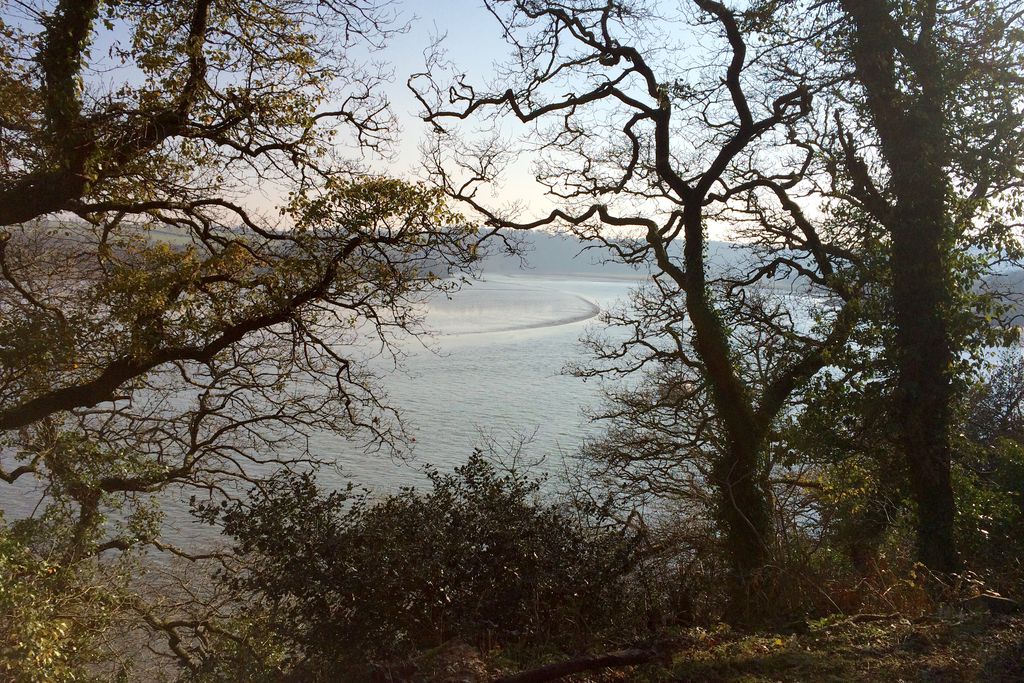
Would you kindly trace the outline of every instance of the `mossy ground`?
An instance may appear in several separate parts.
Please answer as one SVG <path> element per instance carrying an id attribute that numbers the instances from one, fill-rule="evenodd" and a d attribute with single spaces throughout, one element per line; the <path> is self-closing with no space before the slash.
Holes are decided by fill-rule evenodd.
<path id="1" fill-rule="evenodd" d="M 911 621 L 898 616 L 836 617 L 806 624 L 799 634 L 739 634 L 724 627 L 711 630 L 695 629 L 680 635 L 681 644 L 668 661 L 641 667 L 582 675 L 569 679 L 578 683 L 605 683 L 627 681 L 650 683 L 789 683 L 890 682 L 951 683 L 958 682 L 999 683 L 1024 682 L 1024 616 L 998 616 L 986 614 L 964 614 L 956 616 Z"/>
<path id="2" fill-rule="evenodd" d="M 810 624 L 804 634 L 741 636 L 726 631 L 697 633 L 694 642 L 674 655 L 670 667 L 625 673 L 625 680 L 650 680 L 654 681 L 763 683 L 782 681 L 805 682 L 888 681 L 953 682 L 958 681 L 999 682 L 1024 681 L 1024 618 L 983 615 L 967 615 L 959 618 L 913 622 L 896 617 L 860 622 L 836 618 Z"/>

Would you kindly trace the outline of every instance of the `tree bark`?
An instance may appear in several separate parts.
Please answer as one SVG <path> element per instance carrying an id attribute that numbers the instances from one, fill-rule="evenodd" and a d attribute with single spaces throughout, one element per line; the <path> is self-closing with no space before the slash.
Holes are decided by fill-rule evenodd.
<path id="1" fill-rule="evenodd" d="M 728 447 L 714 465 L 714 484 L 719 491 L 718 514 L 730 563 L 726 619 L 734 625 L 745 626 L 758 623 L 764 615 L 765 600 L 760 599 L 765 570 L 771 563 L 770 541 L 774 538 L 773 521 L 761 463 L 767 423 L 762 424 L 757 418 L 750 393 L 737 376 L 728 338 L 720 319 L 709 301 L 704 270 L 704 240 L 702 219 L 697 209 L 689 207 L 685 219 L 686 241 L 684 246 L 686 307 L 694 332 L 695 347 L 705 366 L 714 401 L 728 435 Z"/>
<path id="2" fill-rule="evenodd" d="M 955 502 L 951 484 L 950 403 L 952 398 L 950 371 L 952 356 L 950 338 L 945 312 L 949 296 L 943 261 L 944 211 L 936 211 L 936 198 L 927 198 L 929 188 L 922 183 L 920 199 L 913 200 L 898 208 L 904 215 L 894 223 L 892 255 L 893 275 L 893 303 L 896 320 L 898 383 L 898 414 L 902 431 L 901 442 L 908 464 L 913 497 L 917 507 L 917 550 L 919 560 L 934 571 L 951 572 L 958 569 L 954 535 Z"/>
<path id="3" fill-rule="evenodd" d="M 715 484 L 719 491 L 719 519 L 724 531 L 727 551 L 730 562 L 730 574 L 727 578 L 728 603 L 726 607 L 726 621 L 735 626 L 750 626 L 758 624 L 769 614 L 770 576 L 767 571 L 772 563 L 771 543 L 775 533 L 767 487 L 759 461 L 761 448 L 759 444 L 733 440 L 729 452 L 716 463 L 714 470 Z"/>
<path id="4" fill-rule="evenodd" d="M 718 491 L 718 522 L 723 535 L 730 566 L 726 619 L 735 626 L 748 626 L 761 621 L 766 601 L 758 599 L 766 568 L 771 565 L 771 541 L 775 535 L 765 473 L 762 468 L 761 457 L 770 421 L 758 419 L 752 396 L 737 374 L 727 333 L 710 300 L 705 272 L 704 251 L 705 243 L 702 212 L 699 202 L 691 202 L 684 212 L 685 243 L 684 250 L 685 274 L 672 266 L 663 245 L 650 236 L 660 267 L 674 278 L 685 292 L 687 314 L 693 328 L 695 349 L 703 364 L 715 406 L 727 434 L 728 446 L 714 465 L 714 485 Z"/>
<path id="5" fill-rule="evenodd" d="M 895 201 L 883 222 L 891 236 L 892 300 L 895 319 L 897 383 L 896 409 L 901 431 L 900 441 L 911 481 L 911 492 L 917 508 L 917 555 L 932 571 L 953 572 L 958 566 L 954 535 L 955 502 L 950 477 L 951 367 L 954 348 L 946 316 L 953 294 L 947 268 L 952 232 L 948 211 L 948 143 L 944 109 L 946 95 L 942 81 L 942 63 L 930 34 L 923 27 L 916 41 L 905 35 L 892 17 L 895 11 L 886 0 L 842 0 L 841 5 L 852 25 L 854 66 L 885 160 L 891 172 L 890 189 Z M 901 85 L 900 66 L 911 72 L 914 83 Z"/>

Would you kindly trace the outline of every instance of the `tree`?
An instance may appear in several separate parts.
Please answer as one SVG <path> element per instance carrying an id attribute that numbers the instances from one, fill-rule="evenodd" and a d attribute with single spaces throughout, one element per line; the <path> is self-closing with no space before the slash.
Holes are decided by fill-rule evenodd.
<path id="1" fill-rule="evenodd" d="M 988 264 L 1020 252 L 1013 228 L 1019 209 L 1022 174 L 1019 160 L 1024 137 L 1021 67 L 1021 16 L 1018 2 L 932 2 L 892 3 L 887 0 L 844 0 L 812 10 L 797 4 L 776 7 L 775 21 L 786 42 L 807 47 L 819 68 L 808 70 L 808 76 L 831 83 L 829 97 L 853 111 L 837 113 L 836 156 L 842 158 L 852 182 L 846 198 L 882 229 L 887 247 L 889 318 L 884 322 L 894 330 L 888 350 L 894 366 L 894 410 L 917 516 L 918 558 L 935 571 L 950 572 L 960 566 L 954 542 L 955 503 L 950 473 L 956 396 L 969 372 L 963 365 L 980 345 L 1005 342 L 1008 335 L 990 329 L 990 321 L 999 306 L 974 291 Z M 824 66 L 823 56 L 837 67 Z"/>
<path id="2" fill-rule="evenodd" d="M 256 481 L 275 469 L 314 461 L 300 444 L 310 430 L 329 430 L 379 448 L 401 449 L 401 427 L 362 361 L 387 352 L 389 339 L 418 329 L 417 303 L 433 289 L 451 289 L 475 258 L 470 228 L 447 208 L 439 191 L 366 172 L 344 150 L 386 151 L 391 115 L 376 91 L 386 72 L 360 59 L 400 28 L 388 3 L 374 0 L 304 1 L 66 2 L 41 6 L 4 2 L 0 59 L 0 475 L 8 484 L 35 477 L 45 486 L 51 517 L 64 519 L 63 531 L 40 538 L 68 565 L 109 550 L 162 544 L 150 495 L 175 485 L 202 495 L 233 495 L 232 480 Z"/>
<path id="3" fill-rule="evenodd" d="M 655 233 L 648 216 L 662 210 L 673 218 L 660 222 L 661 242 L 685 239 L 683 268 L 673 275 L 670 250 L 659 256 L 657 240 L 617 255 L 639 261 L 650 251 L 657 268 L 683 292 L 697 356 L 715 394 L 715 408 L 736 436 L 737 451 L 754 452 L 766 433 L 743 407 L 752 403 L 728 366 L 736 361 L 714 297 L 706 292 L 703 226 L 710 220 L 753 219 L 744 237 L 769 245 L 769 254 L 746 285 L 782 267 L 849 299 L 858 287 L 838 284 L 834 274 L 853 263 L 868 280 L 879 327 L 857 335 L 885 348 L 880 365 L 860 370 L 892 378 L 893 418 L 918 518 L 918 557 L 934 570 L 951 571 L 957 566 L 953 537 L 955 507 L 950 474 L 954 395 L 966 386 L 980 347 L 1006 341 L 1007 331 L 988 324 L 999 315 L 999 304 L 976 288 L 992 263 L 1018 253 L 1016 216 L 1019 212 L 1021 123 L 1019 14 L 1015 3 L 915 3 L 761 3 L 741 11 L 699 2 L 700 12 L 720 24 L 729 46 L 720 62 L 700 56 L 690 65 L 648 22 L 654 10 L 639 4 L 494 2 L 490 7 L 512 39 L 517 62 L 501 79 L 514 87 L 482 93 L 457 76 L 447 89 L 420 80 L 420 93 L 430 121 L 440 126 L 489 111 L 505 112 L 525 125 L 561 118 L 541 133 L 548 156 L 537 177 L 566 207 L 534 222 L 485 206 L 475 188 L 495 175 L 511 151 L 497 143 L 483 149 L 473 164 L 464 155 L 446 168 L 465 171 L 465 178 L 449 181 L 449 192 L 482 211 L 493 225 L 524 228 L 561 223 L 573 226 L 582 237 L 600 240 L 594 222 Z M 840 239 L 810 236 L 826 216 L 846 224 Z M 645 220 L 618 210 L 622 196 L 631 197 Z M 774 246 L 809 254 L 803 270 Z M 765 196 L 788 216 L 788 229 L 766 210 Z M 796 149 L 807 154 L 803 164 L 793 160 Z M 701 81 L 715 67 L 724 75 Z M 542 54 L 548 67 L 532 68 Z M 842 346 L 837 338 L 826 356 Z M 658 203 L 680 207 L 675 214 Z M 692 112 L 684 127 L 680 114 Z"/>
<path id="4" fill-rule="evenodd" d="M 681 401 L 704 397 L 723 436 L 710 475 L 732 569 L 732 618 L 743 622 L 765 604 L 754 595 L 770 562 L 773 535 L 765 459 L 770 433 L 797 389 L 828 363 L 829 352 L 843 344 L 855 321 L 861 286 L 855 233 L 828 233 L 798 198 L 813 189 L 804 183 L 815 157 L 798 133 L 800 123 L 811 111 L 812 93 L 799 77 L 764 83 L 758 69 L 767 56 L 749 44 L 739 15 L 719 2 L 697 0 L 691 20 L 674 24 L 677 34 L 659 32 L 654 14 L 637 2 L 487 2 L 515 50 L 512 63 L 499 74 L 494 91 L 481 91 L 456 75 L 450 84 L 439 83 L 440 60 L 409 82 L 439 134 L 430 165 L 445 190 L 496 228 L 531 229 L 561 225 L 607 248 L 627 263 L 650 263 L 663 302 L 640 313 L 624 346 L 607 354 L 624 372 L 656 364 L 695 369 L 699 388 L 672 394 Z M 551 154 L 540 163 L 536 178 L 562 207 L 533 220 L 488 205 L 479 191 L 517 156 L 516 142 L 474 140 L 462 147 L 453 131 L 461 120 L 488 116 L 501 120 L 506 114 L 542 140 L 534 146 Z M 743 293 L 751 284 L 792 276 L 825 298 L 815 332 L 807 335 L 784 310 L 779 316 Z M 756 226 L 746 231 L 761 246 L 763 257 L 738 277 L 718 278 L 709 272 L 707 229 L 737 218 Z M 690 40 L 717 40 L 721 51 L 692 51 L 693 62 L 663 46 L 688 29 Z M 742 355 L 759 331 L 783 340 L 784 352 L 770 360 Z M 608 228 L 643 236 L 628 242 L 616 241 L 601 231 Z M 747 365 L 759 365 L 767 372 L 755 380 Z M 682 258 L 672 249 L 682 240 Z"/>
<path id="5" fill-rule="evenodd" d="M 23 539 L 3 525 L 0 529 L 0 669 L 5 679 L 15 681 L 57 681 L 96 680 L 99 669 L 109 670 L 111 679 L 122 672 L 103 635 L 121 614 L 122 581 L 127 573 L 119 566 L 116 572 L 105 566 L 105 577 L 94 567 L 69 566 L 30 549 Z"/>

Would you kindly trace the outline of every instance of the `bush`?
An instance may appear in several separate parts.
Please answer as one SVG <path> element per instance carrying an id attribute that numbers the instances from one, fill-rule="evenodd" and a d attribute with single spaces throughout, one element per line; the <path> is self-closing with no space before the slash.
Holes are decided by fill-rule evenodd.
<path id="1" fill-rule="evenodd" d="M 954 471 L 954 482 L 958 499 L 958 538 L 959 546 L 968 566 L 991 581 L 993 588 L 1019 591 L 1024 572 L 1021 562 L 1024 557 L 1024 444 L 1006 439 L 1001 439 L 988 447 L 975 446 L 963 448 Z"/>
<path id="2" fill-rule="evenodd" d="M 954 481 L 957 497 L 959 546 L 968 566 L 981 574 L 998 589 L 1019 591 L 1024 572 L 1021 562 L 1024 557 L 1024 360 L 1019 349 L 1007 349 L 988 378 L 969 393 L 965 401 L 967 407 L 963 431 L 960 435 L 954 467 Z"/>
<path id="3" fill-rule="evenodd" d="M 123 673 L 107 648 L 109 631 L 120 608 L 116 576 L 102 574 L 111 567 L 99 567 L 93 560 L 67 564 L 36 550 L 30 533 L 24 533 L 29 524 L 7 524 L 0 514 L 0 680 L 26 683 L 101 680 L 111 680 Z"/>
<path id="4" fill-rule="evenodd" d="M 351 486 L 345 491 L 321 492 L 311 475 L 282 474 L 253 494 L 249 502 L 201 512 L 210 521 L 218 520 L 234 540 L 245 571 L 224 578 L 248 605 L 263 604 L 270 628 L 288 643 L 292 654 L 291 669 L 306 677 L 338 675 L 383 660 L 394 660 L 456 638 L 489 650 L 496 647 L 581 649 L 592 644 L 632 637 L 644 619 L 629 580 L 636 555 L 636 538 L 616 528 L 606 511 L 596 505 L 554 502 L 538 497 L 539 482 L 495 467 L 478 452 L 452 474 L 429 471 L 431 489 L 423 492 L 410 488 L 380 499 Z"/>

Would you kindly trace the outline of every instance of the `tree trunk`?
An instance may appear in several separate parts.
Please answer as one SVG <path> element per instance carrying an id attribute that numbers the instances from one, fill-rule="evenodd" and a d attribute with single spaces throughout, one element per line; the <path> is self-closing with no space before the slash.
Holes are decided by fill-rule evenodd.
<path id="1" fill-rule="evenodd" d="M 770 605 L 771 577 L 768 572 L 772 559 L 770 550 L 774 531 L 766 484 L 759 465 L 759 448 L 752 438 L 747 438 L 745 442 L 733 440 L 729 452 L 715 464 L 715 485 L 719 490 L 719 522 L 723 529 L 730 566 L 730 573 L 727 580 L 728 600 L 725 619 L 733 625 L 748 626 L 760 623 L 767 614 Z"/>
<path id="2" fill-rule="evenodd" d="M 725 538 L 727 555 L 730 561 L 729 594 L 726 617 L 733 625 L 749 625 L 759 622 L 764 615 L 765 570 L 771 564 L 770 549 L 774 534 L 773 521 L 760 463 L 766 430 L 756 417 L 750 392 L 737 375 L 727 334 L 717 313 L 709 300 L 703 260 L 704 240 L 702 221 L 699 206 L 690 205 L 685 213 L 686 238 L 684 253 L 687 270 L 684 285 L 687 312 L 694 331 L 694 347 L 704 366 L 714 402 L 728 439 L 728 447 L 714 466 L 715 485 L 719 492 L 719 524 Z"/>
<path id="3" fill-rule="evenodd" d="M 946 317 L 953 293 L 946 262 L 951 248 L 952 229 L 947 210 L 949 181 L 946 171 L 949 145 L 945 122 L 943 67 L 931 34 L 923 35 L 903 65 L 896 64 L 899 48 L 907 39 L 894 18 L 895 11 L 886 0 L 840 0 L 844 11 L 851 21 L 856 78 L 864 90 L 866 103 L 891 175 L 889 188 L 896 201 L 883 221 L 891 236 L 892 300 L 895 319 L 897 383 L 896 410 L 900 425 L 900 441 L 911 482 L 911 493 L 917 508 L 917 558 L 934 571 L 951 572 L 958 567 L 953 533 L 955 504 L 950 475 L 951 365 L 954 347 Z M 901 70 L 913 75 L 900 77 Z"/>
<path id="4" fill-rule="evenodd" d="M 896 317 L 898 384 L 898 415 L 901 428 L 901 444 L 907 461 L 913 496 L 917 509 L 917 552 L 919 560 L 934 571 L 951 572 L 957 568 L 954 534 L 955 503 L 951 482 L 950 416 L 951 388 L 950 368 L 952 357 L 950 338 L 945 312 L 949 296 L 943 255 L 944 229 L 944 203 L 938 198 L 927 199 L 929 187 L 920 185 L 918 199 L 909 201 L 894 225 L 892 255 L 893 277 L 893 304 Z"/>

